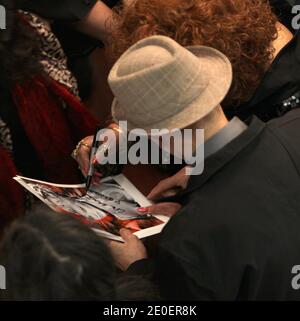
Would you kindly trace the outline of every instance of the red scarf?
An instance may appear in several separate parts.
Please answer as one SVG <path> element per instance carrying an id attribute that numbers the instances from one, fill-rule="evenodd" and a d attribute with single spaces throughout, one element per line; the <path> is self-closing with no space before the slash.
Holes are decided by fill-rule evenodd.
<path id="1" fill-rule="evenodd" d="M 17 85 L 13 93 L 13 99 L 18 111 L 19 116 L 28 138 L 35 150 L 36 154 L 44 173 L 44 175 L 48 181 L 59 183 L 78 183 L 81 179 L 77 164 L 70 156 L 78 141 L 87 136 L 93 134 L 97 125 L 97 121 L 87 110 L 74 95 L 69 92 L 65 87 L 53 80 L 39 77 L 34 80 L 22 85 Z M 6 216 L 12 218 L 16 216 L 24 210 L 24 194 L 20 192 L 20 188 L 12 179 L 18 171 L 15 167 L 8 153 L 4 148 L 0 146 L 0 186 L 0 226 L 2 218 Z M 62 108 L 65 104 L 66 108 Z"/>

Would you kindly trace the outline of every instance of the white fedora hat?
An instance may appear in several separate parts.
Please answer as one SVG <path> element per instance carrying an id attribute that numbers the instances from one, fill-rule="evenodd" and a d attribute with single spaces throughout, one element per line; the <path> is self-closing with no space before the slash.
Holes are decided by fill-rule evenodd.
<path id="1" fill-rule="evenodd" d="M 231 64 L 227 57 L 217 50 L 205 46 L 183 47 L 173 40 L 164 36 L 153 36 L 140 41 L 127 50 L 114 65 L 109 75 L 108 80 L 115 97 L 112 106 L 112 114 L 115 121 L 127 120 L 129 130 L 139 128 L 143 129 L 149 132 L 153 129 L 167 129 L 184 128 L 194 123 L 207 115 L 223 101 L 230 88 L 232 80 L 232 69 Z"/>

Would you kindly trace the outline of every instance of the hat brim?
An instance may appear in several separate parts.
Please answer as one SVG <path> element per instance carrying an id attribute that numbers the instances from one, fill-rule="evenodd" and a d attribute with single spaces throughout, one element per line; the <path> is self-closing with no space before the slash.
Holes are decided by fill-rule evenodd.
<path id="1" fill-rule="evenodd" d="M 170 131 L 178 128 L 181 129 L 186 128 L 206 116 L 223 101 L 230 89 L 232 81 L 232 69 L 231 64 L 227 57 L 219 51 L 209 47 L 201 46 L 193 46 L 186 48 L 201 60 L 201 64 L 204 64 L 210 68 L 205 68 L 205 78 L 210 80 L 207 86 L 196 99 L 180 112 L 166 119 L 144 126 L 130 122 L 124 110 L 115 97 L 112 106 L 112 117 L 115 122 L 122 121 L 127 121 L 128 130 L 138 129 L 137 128 L 145 130 L 148 134 L 153 129 L 166 129 Z"/>

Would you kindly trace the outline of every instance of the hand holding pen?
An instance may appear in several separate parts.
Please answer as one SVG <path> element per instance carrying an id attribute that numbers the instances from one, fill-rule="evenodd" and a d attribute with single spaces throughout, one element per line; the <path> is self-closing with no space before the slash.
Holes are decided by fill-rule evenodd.
<path id="1" fill-rule="evenodd" d="M 98 143 L 98 134 L 100 130 L 99 128 L 98 128 L 94 137 L 91 149 L 89 165 L 89 167 L 86 179 L 86 188 L 88 191 L 91 185 L 94 172 L 94 159 L 97 151 Z"/>
<path id="2" fill-rule="evenodd" d="M 86 182 L 86 187 L 88 191 L 92 183 L 93 177 L 95 174 L 95 172 L 100 172 L 102 177 L 106 177 L 116 175 L 120 173 L 122 169 L 122 166 L 115 164 L 101 164 L 101 161 L 98 161 L 99 155 L 105 155 L 112 146 L 110 147 L 111 141 L 102 139 L 106 136 L 105 134 L 105 130 L 98 129 L 94 137 L 90 155 L 89 168 L 87 177 Z M 112 124 L 107 130 L 113 130 L 115 135 L 117 135 L 115 141 L 117 145 L 118 143 L 120 133 L 121 135 L 121 131 L 116 124 Z M 115 147 L 116 151 L 118 149 L 116 145 Z"/>

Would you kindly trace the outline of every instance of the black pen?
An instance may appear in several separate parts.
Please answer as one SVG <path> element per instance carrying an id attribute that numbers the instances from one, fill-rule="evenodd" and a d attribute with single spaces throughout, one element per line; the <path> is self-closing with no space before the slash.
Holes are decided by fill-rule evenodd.
<path id="1" fill-rule="evenodd" d="M 98 133 L 101 129 L 102 128 L 97 128 L 96 133 L 94 137 L 92 147 L 90 156 L 90 160 L 88 174 L 86 180 L 86 190 L 88 191 L 91 185 L 94 172 L 94 170 L 93 159 L 97 151 L 97 147 L 98 139 L 97 141 Z"/>

